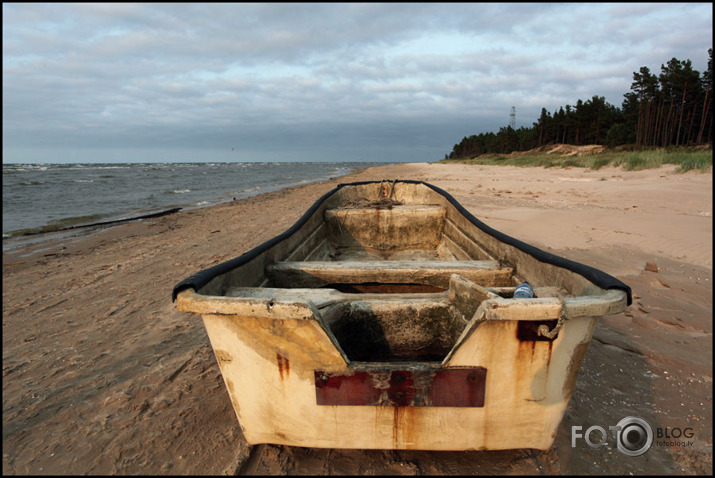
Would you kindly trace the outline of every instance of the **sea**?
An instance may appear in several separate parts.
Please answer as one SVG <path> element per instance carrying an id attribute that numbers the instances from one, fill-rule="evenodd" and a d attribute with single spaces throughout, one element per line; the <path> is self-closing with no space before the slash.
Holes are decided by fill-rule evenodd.
<path id="1" fill-rule="evenodd" d="M 363 162 L 217 162 L 213 163 L 154 163 L 31 164 L 3 164 L 2 190 L 3 194 L 3 251 L 13 238 L 47 232 L 67 230 L 90 224 L 104 223 L 159 213 L 177 208 L 186 209 L 204 207 L 293 186 L 336 178 L 367 167 L 384 165 L 391 163 Z"/>

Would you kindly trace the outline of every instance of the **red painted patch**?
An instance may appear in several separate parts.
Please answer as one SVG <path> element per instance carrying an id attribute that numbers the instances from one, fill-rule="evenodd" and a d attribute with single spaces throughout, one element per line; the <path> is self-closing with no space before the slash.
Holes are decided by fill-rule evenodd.
<path id="1" fill-rule="evenodd" d="M 316 400 L 318 405 L 391 406 L 399 407 L 408 406 L 461 407 L 484 407 L 486 376 L 486 368 L 472 368 L 470 369 L 446 369 L 408 370 L 392 369 L 355 371 L 349 374 L 328 372 L 315 370 Z"/>

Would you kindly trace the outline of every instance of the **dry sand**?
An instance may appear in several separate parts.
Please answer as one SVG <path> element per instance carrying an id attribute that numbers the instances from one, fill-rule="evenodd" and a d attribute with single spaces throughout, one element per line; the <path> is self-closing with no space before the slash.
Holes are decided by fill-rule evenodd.
<path id="1" fill-rule="evenodd" d="M 348 177 L 269 193 L 248 199 L 59 239 L 44 235 L 45 242 L 3 256 L 3 474 L 403 474 L 652 474 L 712 473 L 712 173 L 674 174 L 673 167 L 642 171 L 525 168 L 432 164 L 402 164 L 368 169 Z M 576 389 L 552 449 L 467 452 L 329 450 L 268 445 L 252 447 L 243 439 L 201 320 L 177 311 L 169 296 L 174 285 L 191 274 L 245 252 L 290 227 L 316 199 L 341 182 L 385 178 L 420 179 L 442 187 L 488 225 L 545 250 L 598 268 L 623 280 L 633 288 L 634 302 L 624 313 L 600 319 L 580 373 Z M 654 428 L 693 429 L 689 443 L 656 444 L 641 457 L 627 457 L 609 446 L 593 449 L 582 442 L 571 448 L 571 426 L 613 425 L 626 416 L 642 416 Z M 657 272 L 645 270 L 647 262 L 657 265 Z"/>

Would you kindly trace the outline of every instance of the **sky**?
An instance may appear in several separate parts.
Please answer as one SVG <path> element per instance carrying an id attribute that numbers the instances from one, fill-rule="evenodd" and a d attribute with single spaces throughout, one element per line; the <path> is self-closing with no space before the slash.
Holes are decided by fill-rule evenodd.
<path id="1" fill-rule="evenodd" d="M 3 3 L 3 162 L 24 163 L 222 161 L 432 161 L 443 159 L 464 136 L 497 131 L 509 124 L 514 106 L 516 127 L 531 127 L 544 107 L 550 112 L 597 95 L 619 108 L 636 72 L 645 65 L 656 75 L 669 59 L 690 60 L 697 71 L 705 71 L 713 37 L 712 3 L 419 3 L 219 4 L 193 3 L 131 4 Z"/>

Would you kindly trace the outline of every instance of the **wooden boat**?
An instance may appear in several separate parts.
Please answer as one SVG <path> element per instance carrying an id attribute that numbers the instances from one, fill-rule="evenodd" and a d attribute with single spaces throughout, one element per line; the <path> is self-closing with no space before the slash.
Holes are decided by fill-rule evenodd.
<path id="1" fill-rule="evenodd" d="M 319 199 L 292 228 L 241 256 L 195 274 L 175 286 L 173 296 L 179 310 L 201 314 L 243 434 L 250 444 L 269 443 L 311 447 L 444 450 L 549 449 L 573 391 L 577 373 L 586 352 L 598 316 L 622 312 L 632 301 L 629 286 L 599 270 L 550 254 L 490 228 L 476 218 L 445 191 L 424 182 L 396 180 L 342 184 Z M 516 285 L 526 280 L 534 287 L 534 299 L 512 298 Z"/>

